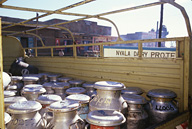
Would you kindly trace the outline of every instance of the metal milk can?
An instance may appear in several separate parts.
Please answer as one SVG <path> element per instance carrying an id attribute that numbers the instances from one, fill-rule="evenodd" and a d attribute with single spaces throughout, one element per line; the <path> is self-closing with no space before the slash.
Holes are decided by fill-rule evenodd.
<path id="1" fill-rule="evenodd" d="M 143 96 L 132 94 L 124 94 L 123 97 L 128 106 L 128 114 L 126 115 L 127 119 L 127 129 L 143 129 L 147 127 L 148 125 L 148 115 L 144 108 L 144 106 L 147 102 L 147 101 Z"/>
<path id="2" fill-rule="evenodd" d="M 66 82 L 66 83 L 73 79 L 74 78 L 66 77 L 61 77 L 57 79 L 59 80 L 57 81 L 62 82 Z"/>
<path id="3" fill-rule="evenodd" d="M 72 87 L 68 89 L 67 88 L 66 93 L 67 95 L 78 94 L 85 94 L 86 93 L 86 89 L 85 89 L 81 87 Z"/>
<path id="4" fill-rule="evenodd" d="M 75 95 L 70 95 L 66 97 L 66 100 L 72 100 L 77 102 L 80 103 L 80 107 L 81 106 L 78 110 L 78 114 L 84 121 L 86 119 L 87 115 L 89 112 L 89 105 L 90 97 L 88 95 L 82 94 L 73 94 Z"/>
<path id="5" fill-rule="evenodd" d="M 17 91 L 9 90 L 5 90 L 4 93 L 4 98 L 11 97 L 15 96 Z"/>
<path id="6" fill-rule="evenodd" d="M 56 83 L 54 82 L 47 82 L 43 84 L 43 86 L 46 90 L 46 94 L 53 94 L 54 93 L 54 89 L 53 91 L 52 86 Z"/>
<path id="7" fill-rule="evenodd" d="M 11 79 L 11 83 L 8 87 L 8 90 L 17 90 L 17 91 L 16 95 L 20 95 L 20 92 L 23 87 L 22 78 L 24 77 L 20 76 L 12 76 Z"/>
<path id="8" fill-rule="evenodd" d="M 52 103 L 49 108 L 49 110 L 53 112 L 53 118 L 49 124 L 48 123 L 47 129 L 83 129 L 84 121 L 78 116 L 77 111 L 79 107 L 80 109 L 80 105 L 79 103 L 74 101 L 64 100 L 65 101 L 56 102 Z"/>
<path id="9" fill-rule="evenodd" d="M 23 90 L 21 92 L 22 96 L 23 96 L 28 100 L 36 100 L 38 97 L 46 92 L 45 88 L 43 88 L 43 86 L 39 84 L 31 84 L 24 86 Z"/>
<path id="10" fill-rule="evenodd" d="M 5 129 L 7 129 L 7 127 L 6 127 L 9 122 L 11 121 L 11 117 L 8 113 L 4 112 L 4 117 Z"/>
<path id="11" fill-rule="evenodd" d="M 70 80 L 69 82 L 72 88 L 73 87 L 82 87 L 82 84 L 85 82 L 82 80 Z"/>
<path id="12" fill-rule="evenodd" d="M 124 108 L 122 103 L 124 102 L 124 101 L 121 95 L 121 90 L 124 89 L 124 84 L 118 82 L 106 81 L 98 81 L 100 82 L 96 82 L 94 88 L 98 89 L 97 90 L 97 94 L 90 102 L 89 107 L 90 111 L 99 110 L 116 110 L 124 113 L 125 108 Z"/>
<path id="13" fill-rule="evenodd" d="M 53 116 L 52 112 L 48 111 L 48 108 L 50 105 L 51 104 L 58 101 L 62 101 L 62 99 L 59 95 L 49 94 L 45 94 L 47 95 L 43 95 L 39 96 L 37 100 L 35 101 L 37 101 L 42 105 L 42 109 L 38 112 L 40 113 L 42 117 L 46 119 L 47 123 L 49 123 L 53 117 Z"/>
<path id="14" fill-rule="evenodd" d="M 41 117 L 41 116 L 38 111 L 42 108 L 41 104 L 39 102 L 33 101 L 24 101 L 20 102 L 17 102 L 12 104 L 8 107 L 7 112 L 11 114 L 12 116 L 12 120 L 8 123 L 7 128 L 8 129 L 41 129 L 43 128 L 46 121 L 44 121 Z"/>
<path id="15" fill-rule="evenodd" d="M 96 111 L 91 111 L 87 116 L 86 120 L 90 125 L 90 129 L 121 129 L 120 126 L 121 125 L 124 123 L 125 123 L 126 120 L 123 114 L 117 111 L 107 110 L 94 110 Z M 86 129 L 87 129 L 88 124 L 85 128 Z"/>
<path id="16" fill-rule="evenodd" d="M 60 74 L 52 74 L 48 75 L 48 78 L 50 82 L 57 82 L 57 79 L 63 75 Z"/>
<path id="17" fill-rule="evenodd" d="M 49 81 L 48 79 L 48 75 L 50 75 L 50 73 L 39 73 L 39 75 L 41 75 L 40 83 L 41 82 L 40 84 L 42 84 Z"/>
<path id="18" fill-rule="evenodd" d="M 24 97 L 20 96 L 13 96 L 15 97 L 10 97 L 4 98 L 4 102 L 5 112 L 9 106 L 10 105 L 16 102 L 22 101 L 26 101 L 28 100 Z"/>
<path id="19" fill-rule="evenodd" d="M 178 102 L 174 99 L 177 97 L 176 93 L 170 90 L 164 89 L 153 89 L 148 92 L 147 95 L 150 99 L 149 106 L 147 111 L 149 115 L 150 120 L 150 124 L 154 124 L 158 123 L 167 119 L 175 116 L 178 112 Z"/>
<path id="20" fill-rule="evenodd" d="M 92 98 L 95 96 L 96 96 L 97 93 L 95 88 L 94 87 L 94 83 L 92 82 L 93 83 L 89 82 L 85 82 L 87 83 L 83 83 L 82 87 L 86 89 L 86 94 Z"/>
<path id="21" fill-rule="evenodd" d="M 24 83 L 24 87 L 26 85 L 33 84 L 37 84 L 39 79 L 38 77 L 31 77 L 25 76 L 27 77 L 23 77 L 22 80 Z"/>
<path id="22" fill-rule="evenodd" d="M 65 94 L 66 88 L 67 90 L 70 86 L 70 84 L 68 83 L 62 82 L 59 82 L 55 83 L 52 87 L 53 91 L 54 89 L 54 94 L 56 94 L 60 96 L 61 96 L 61 97 L 63 100 L 66 96 L 66 92 Z"/>
<path id="23" fill-rule="evenodd" d="M 141 88 L 137 87 L 127 87 L 121 91 L 122 96 L 124 94 L 134 94 L 139 95 L 143 94 L 143 90 Z"/>

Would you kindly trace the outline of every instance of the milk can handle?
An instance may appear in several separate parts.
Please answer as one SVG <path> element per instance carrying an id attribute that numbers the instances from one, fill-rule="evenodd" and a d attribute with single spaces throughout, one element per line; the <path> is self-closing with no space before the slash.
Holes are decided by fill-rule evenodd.
<path id="1" fill-rule="evenodd" d="M 179 108 L 179 102 L 178 101 L 174 99 L 174 100 L 172 101 L 176 103 L 176 107 Z"/>
<path id="2" fill-rule="evenodd" d="M 80 129 L 77 124 L 80 123 L 81 123 L 85 122 L 80 119 L 78 119 L 78 120 L 71 124 L 70 123 L 69 129 L 72 129 L 71 125 L 72 127 L 72 125 L 76 125 L 77 129 Z"/>
<path id="3" fill-rule="evenodd" d="M 88 126 L 90 126 L 90 124 L 86 124 L 85 127 L 85 129 L 88 129 Z"/>
<path id="4" fill-rule="evenodd" d="M 92 100 L 96 95 L 97 94 L 92 94 L 91 97 Z"/>

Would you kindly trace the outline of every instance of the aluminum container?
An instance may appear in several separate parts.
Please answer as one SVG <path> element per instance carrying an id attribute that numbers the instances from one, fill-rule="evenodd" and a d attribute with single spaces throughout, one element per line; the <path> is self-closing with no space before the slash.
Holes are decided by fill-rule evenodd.
<path id="1" fill-rule="evenodd" d="M 96 82 L 94 88 L 98 89 L 97 90 L 97 94 L 90 102 L 89 107 L 90 111 L 99 110 L 114 110 L 122 112 L 124 115 L 126 108 L 126 104 L 124 108 L 123 105 L 123 103 L 124 101 L 121 95 L 121 90 L 124 89 L 124 84 L 118 82 L 106 81 L 98 81 L 100 82 Z"/>
<path id="2" fill-rule="evenodd" d="M 82 87 L 82 84 L 85 82 L 82 80 L 70 80 L 69 82 L 72 88 L 73 87 Z"/>
<path id="3" fill-rule="evenodd" d="M 46 90 L 46 94 L 53 94 L 54 93 L 54 89 L 53 91 L 52 86 L 56 83 L 54 82 L 47 82 L 43 84 L 43 86 Z"/>
<path id="4" fill-rule="evenodd" d="M 66 88 L 67 90 L 70 86 L 70 84 L 69 83 L 61 82 L 56 82 L 58 83 L 54 83 L 54 85 L 52 87 L 53 91 L 54 89 L 54 94 L 61 96 L 62 99 L 65 99 L 66 95 L 65 90 L 66 92 Z"/>
<path id="5" fill-rule="evenodd" d="M 155 124 L 168 119 L 173 117 L 177 114 L 179 109 L 178 108 L 178 102 L 174 99 L 177 97 L 176 93 L 170 90 L 164 89 L 153 89 L 148 92 L 147 95 L 150 99 L 149 105 L 148 106 L 147 111 L 149 115 L 150 120 L 150 124 Z"/>
<path id="6" fill-rule="evenodd" d="M 38 111 L 42 108 L 41 104 L 39 102 L 33 101 L 24 101 L 20 102 L 17 102 L 12 104 L 8 107 L 7 112 L 11 114 L 12 116 L 12 120 L 8 123 L 7 128 L 8 129 L 40 129 L 44 128 L 46 121 L 44 121 L 41 117 L 41 116 Z"/>
<path id="7" fill-rule="evenodd" d="M 55 102 L 62 101 L 62 99 L 59 95 L 49 94 L 45 94 L 47 95 L 43 95 L 39 96 L 37 100 L 35 101 L 37 101 L 42 105 L 42 109 L 38 112 L 40 113 L 42 117 L 46 119 L 47 123 L 49 123 L 53 117 L 52 111 L 51 113 L 50 111 L 49 113 L 48 108 L 50 105 L 51 104 Z"/>
<path id="8" fill-rule="evenodd" d="M 85 89 L 81 87 L 74 87 L 67 89 L 66 92 L 67 95 L 78 94 L 85 94 L 86 93 L 86 89 Z"/>
<path id="9" fill-rule="evenodd" d="M 37 84 L 39 80 L 39 78 L 37 77 L 24 76 L 22 79 L 23 83 L 24 81 L 24 87 L 26 85 L 33 84 Z"/>
<path id="10" fill-rule="evenodd" d="M 14 84 L 21 83 L 22 82 L 22 78 L 24 77 L 21 76 L 11 76 L 11 85 L 16 85 Z"/>
<path id="11" fill-rule="evenodd" d="M 127 119 L 127 129 L 142 129 L 147 127 L 148 125 L 148 115 L 144 108 L 144 106 L 147 102 L 147 101 L 143 96 L 132 94 L 124 94 L 123 97 L 128 106 L 128 114 L 126 115 Z"/>
<path id="12" fill-rule="evenodd" d="M 141 88 L 137 87 L 126 87 L 125 89 L 121 90 L 121 94 L 123 95 L 124 94 L 131 94 L 142 95 L 143 94 L 143 90 Z"/>
<path id="13" fill-rule="evenodd" d="M 96 96 L 97 93 L 95 88 L 94 87 L 94 83 L 92 82 L 85 82 L 87 83 L 83 83 L 82 87 L 86 89 L 86 94 L 92 98 Z"/>
<path id="14" fill-rule="evenodd" d="M 74 78 L 66 77 L 61 77 L 57 79 L 59 80 L 57 81 L 62 82 L 66 82 L 66 83 L 73 79 Z"/>
<path id="15" fill-rule="evenodd" d="M 23 96 L 28 100 L 36 100 L 38 97 L 46 92 L 45 88 L 43 88 L 43 86 L 39 84 L 32 84 L 24 86 L 23 90 L 21 92 L 22 96 Z"/>
<path id="16" fill-rule="evenodd" d="M 84 121 L 86 119 L 87 115 L 89 112 L 89 105 L 90 97 L 88 95 L 82 94 L 72 94 L 74 95 L 70 95 L 66 97 L 66 100 L 70 100 L 75 101 L 79 103 L 80 103 L 81 106 L 78 110 L 78 114 Z"/>
<path id="17" fill-rule="evenodd" d="M 24 97 L 18 96 L 13 96 L 15 97 L 10 97 L 4 98 L 4 102 L 5 112 L 9 106 L 10 105 L 16 102 L 22 101 L 26 101 L 28 100 Z"/>
<path id="18" fill-rule="evenodd" d="M 123 114 L 117 111 L 107 110 L 94 110 L 96 111 L 91 111 L 87 116 L 86 120 L 90 125 L 90 129 L 120 129 L 120 125 L 122 125 L 126 120 Z"/>
<path id="19" fill-rule="evenodd" d="M 11 120 L 11 117 L 8 113 L 4 112 L 4 120 L 6 127 L 7 125 Z"/>
<path id="20" fill-rule="evenodd" d="M 52 74 L 48 75 L 48 78 L 50 82 L 57 82 L 57 79 L 63 75 L 60 74 Z"/>
<path id="21" fill-rule="evenodd" d="M 84 121 L 78 116 L 77 111 L 79 107 L 80 109 L 80 105 L 79 103 L 74 101 L 64 100 L 65 101 L 56 102 L 51 104 L 49 108 L 49 110 L 53 112 L 53 118 L 49 124 L 48 123 L 47 129 L 83 129 Z"/>
<path id="22" fill-rule="evenodd" d="M 11 97 L 15 96 L 17 92 L 16 90 L 7 90 L 5 91 L 4 92 L 4 98 Z"/>
<path id="23" fill-rule="evenodd" d="M 41 79 L 40 80 L 41 84 L 48 82 L 49 82 L 48 75 L 50 75 L 50 73 L 39 73 L 40 76 L 41 74 Z"/>

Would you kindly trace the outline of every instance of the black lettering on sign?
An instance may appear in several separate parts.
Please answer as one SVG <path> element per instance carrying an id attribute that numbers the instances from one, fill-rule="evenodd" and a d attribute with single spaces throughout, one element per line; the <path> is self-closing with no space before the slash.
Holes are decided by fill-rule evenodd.
<path id="1" fill-rule="evenodd" d="M 161 111 L 173 111 L 174 109 L 171 105 L 167 106 L 160 106 L 156 105 L 155 109 Z"/>

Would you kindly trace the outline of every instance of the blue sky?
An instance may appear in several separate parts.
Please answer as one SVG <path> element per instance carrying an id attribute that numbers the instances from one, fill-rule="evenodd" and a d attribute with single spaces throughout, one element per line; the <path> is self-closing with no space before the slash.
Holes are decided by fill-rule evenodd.
<path id="1" fill-rule="evenodd" d="M 160 6 L 156 6 L 147 8 L 135 10 L 122 13 L 115 14 L 104 16 L 115 22 L 118 27 L 120 34 L 124 34 L 138 32 L 147 32 L 152 29 L 156 29 L 157 23 L 160 19 Z M 157 0 L 101 0 L 97 0 L 88 4 L 71 9 L 64 11 L 67 12 L 73 12 L 87 14 L 98 14 L 104 12 L 121 9 L 122 8 L 126 8 L 154 2 L 157 2 Z M 164 7 L 164 18 L 163 23 L 168 29 L 169 33 L 168 37 L 174 37 L 187 36 L 187 31 L 184 20 L 182 16 L 180 11 L 171 5 L 165 4 Z M 15 6 L 34 8 L 50 10 L 55 10 L 69 5 L 81 1 L 79 0 L 41 0 L 9 0 L 3 4 Z M 0 14 L 3 16 L 7 16 L 21 18 L 31 18 L 36 16 L 36 12 L 29 12 L 19 11 L 4 9 L 0 9 Z M 192 24 L 192 0 L 174 0 L 178 3 L 183 6 L 186 10 L 190 19 L 190 23 Z M 66 20 L 70 20 L 80 18 L 80 17 L 69 16 L 63 15 L 51 15 L 40 19 L 42 21 L 48 20 L 53 18 L 57 18 Z M 96 21 L 100 25 L 112 26 L 112 35 L 116 36 L 116 32 L 114 28 L 111 23 L 104 21 L 96 19 L 87 19 L 89 20 Z M 41 14 L 43 13 L 38 13 Z"/>

